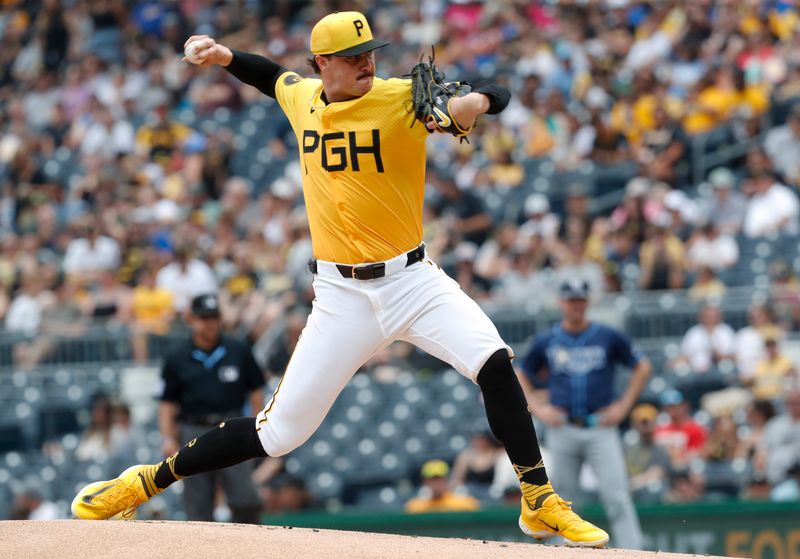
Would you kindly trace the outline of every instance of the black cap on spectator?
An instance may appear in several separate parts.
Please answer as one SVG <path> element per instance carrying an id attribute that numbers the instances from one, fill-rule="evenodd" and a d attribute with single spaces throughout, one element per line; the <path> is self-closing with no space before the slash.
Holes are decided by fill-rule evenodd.
<path id="1" fill-rule="evenodd" d="M 216 294 L 203 294 L 192 299 L 191 306 L 191 311 L 193 315 L 200 317 L 219 317 L 220 315 L 219 301 Z"/>

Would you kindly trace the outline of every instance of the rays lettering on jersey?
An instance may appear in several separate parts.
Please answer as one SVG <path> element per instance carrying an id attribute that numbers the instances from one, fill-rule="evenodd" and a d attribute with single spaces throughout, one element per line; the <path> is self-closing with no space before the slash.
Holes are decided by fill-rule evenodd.
<path id="1" fill-rule="evenodd" d="M 363 155 L 372 154 L 374 158 L 376 171 L 380 173 L 384 173 L 380 147 L 380 133 L 378 129 L 371 130 L 372 142 L 368 145 L 358 145 L 356 132 L 350 131 L 346 133 L 347 145 L 336 145 L 330 146 L 329 143 L 345 139 L 345 132 L 332 132 L 320 135 L 314 130 L 303 130 L 303 154 L 310 154 L 321 148 L 321 164 L 324 169 L 329 172 L 346 170 L 350 166 L 353 171 L 361 171 L 361 166 L 359 159 L 359 154 Z"/>
<path id="2" fill-rule="evenodd" d="M 546 350 L 547 355 L 551 365 L 551 371 L 555 374 L 565 374 L 571 376 L 583 376 L 594 370 L 601 369 L 606 366 L 607 356 L 606 348 L 599 346 L 575 347 L 553 346 Z"/>

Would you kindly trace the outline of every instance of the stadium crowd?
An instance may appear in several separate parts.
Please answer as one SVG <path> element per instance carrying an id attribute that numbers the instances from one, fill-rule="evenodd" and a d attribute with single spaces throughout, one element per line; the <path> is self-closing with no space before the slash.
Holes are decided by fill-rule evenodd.
<path id="1" fill-rule="evenodd" d="M 176 328 L 191 296 L 219 290 L 226 328 L 250 340 L 262 367 L 279 376 L 313 299 L 306 263 L 311 254 L 294 136 L 281 116 L 259 133 L 248 121 L 254 107 L 274 117 L 274 103 L 219 68 L 198 68 L 181 61 L 184 39 L 203 32 L 234 48 L 261 53 L 304 75 L 311 24 L 335 9 L 358 9 L 369 15 L 375 34 L 393 43 L 377 55 L 379 76 L 402 76 L 434 43 L 436 60 L 450 78 L 494 76 L 514 92 L 512 103 L 499 118 L 485 118 L 465 144 L 443 135 L 430 137 L 426 237 L 429 251 L 475 299 L 511 307 L 532 302 L 551 307 L 560 278 L 577 275 L 589 281 L 595 301 L 607 293 L 684 289 L 703 309 L 667 368 L 699 375 L 731 362 L 738 374 L 735 386 L 716 386 L 704 426 L 691 419 L 700 401 L 672 391 L 634 411 L 630 419 L 629 466 L 635 490 L 663 481 L 658 497 L 678 501 L 702 499 L 704 479 L 693 463 L 745 461 L 752 472 L 744 496 L 800 499 L 800 400 L 796 363 L 782 349 L 800 323 L 800 286 L 792 253 L 773 261 L 768 271 L 774 298 L 750 312 L 750 326 L 735 332 L 718 308 L 732 270 L 741 264 L 741 241 L 800 235 L 800 104 L 800 13 L 792 1 L 601 0 L 584 2 L 429 0 L 424 2 L 272 0 L 211 1 L 3 0 L 0 4 L 0 315 L 5 335 L 15 339 L 11 365 L 29 369 L 48 360 L 60 339 L 81 337 L 92 327 L 129 335 L 133 360 L 148 362 L 152 341 Z M 700 138 L 745 147 L 716 166 L 699 169 L 693 154 Z M 256 158 L 269 172 L 255 173 L 240 152 Z M 596 175 L 601 172 L 614 184 L 602 197 Z"/>

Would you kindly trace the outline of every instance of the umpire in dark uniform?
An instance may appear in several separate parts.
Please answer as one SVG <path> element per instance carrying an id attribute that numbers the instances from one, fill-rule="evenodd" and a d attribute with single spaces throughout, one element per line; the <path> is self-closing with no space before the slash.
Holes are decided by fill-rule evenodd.
<path id="1" fill-rule="evenodd" d="M 520 381 L 525 391 L 531 412 L 548 425 L 547 440 L 553 463 L 546 466 L 563 497 L 574 501 L 580 498 L 579 476 L 582 465 L 588 462 L 598 479 L 598 491 L 612 528 L 613 543 L 617 548 L 642 549 L 642 535 L 637 515 L 631 497 L 618 426 L 627 416 L 645 386 L 652 369 L 648 359 L 634 347 L 630 339 L 621 332 L 587 318 L 589 288 L 586 281 L 576 277 L 565 281 L 558 287 L 563 320 L 538 336 L 522 359 Z M 623 393 L 618 396 L 614 393 L 616 364 L 631 369 L 632 374 Z"/>
<path id="2" fill-rule="evenodd" d="M 226 418 L 242 416 L 245 402 L 249 402 L 251 416 L 263 407 L 264 399 L 263 389 L 264 375 L 256 363 L 249 348 L 242 343 L 221 335 L 221 316 L 218 297 L 214 294 L 206 294 L 193 298 L 187 318 L 192 337 L 175 349 L 165 361 L 162 371 L 164 387 L 159 408 L 159 427 L 163 440 L 163 452 L 167 457 Z M 217 484 L 221 485 L 232 513 L 232 522 L 259 523 L 261 504 L 257 490 L 251 479 L 253 464 L 248 461 L 226 469 L 189 477 L 183 480 L 185 512 L 188 520 L 212 521 Z"/>

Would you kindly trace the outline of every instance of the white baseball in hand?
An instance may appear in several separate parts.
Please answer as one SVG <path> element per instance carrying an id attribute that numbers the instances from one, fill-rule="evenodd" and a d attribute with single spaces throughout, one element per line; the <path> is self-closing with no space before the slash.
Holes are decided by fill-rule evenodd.
<path id="1" fill-rule="evenodd" d="M 206 41 L 202 40 L 195 40 L 186 45 L 184 52 L 186 60 L 194 64 L 201 64 L 205 61 L 206 57 L 205 53 L 201 56 L 198 54 L 209 46 Z"/>

